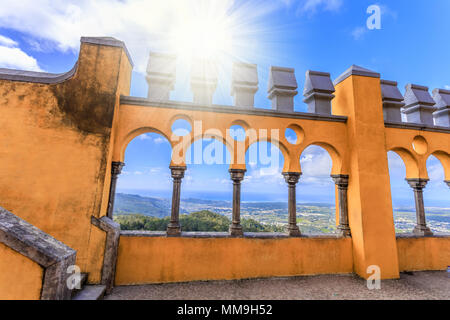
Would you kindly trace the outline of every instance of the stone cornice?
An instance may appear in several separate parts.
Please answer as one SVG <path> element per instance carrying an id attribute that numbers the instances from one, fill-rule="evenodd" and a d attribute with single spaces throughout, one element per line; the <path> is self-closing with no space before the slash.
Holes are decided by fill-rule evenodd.
<path id="1" fill-rule="evenodd" d="M 346 123 L 348 118 L 344 116 L 331 116 L 308 113 L 296 112 L 283 112 L 267 109 L 260 109 L 256 108 L 250 109 L 240 109 L 233 106 L 225 106 L 221 105 L 205 106 L 196 104 L 189 102 L 163 101 L 154 101 L 144 98 L 125 96 L 121 96 L 120 103 L 123 105 L 130 105 L 147 107 L 165 108 L 200 111 L 208 112 L 223 113 L 242 114 L 260 116 L 284 118 L 309 120 L 324 121 Z"/>

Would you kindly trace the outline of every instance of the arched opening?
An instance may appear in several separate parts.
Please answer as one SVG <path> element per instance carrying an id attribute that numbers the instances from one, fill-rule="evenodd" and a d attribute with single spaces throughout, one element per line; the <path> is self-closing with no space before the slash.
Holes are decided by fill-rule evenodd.
<path id="1" fill-rule="evenodd" d="M 230 154 L 229 150 L 223 142 L 217 138 L 211 137 L 204 137 L 197 140 L 188 147 L 186 154 L 186 162 L 187 168 L 182 182 L 180 208 L 180 224 L 183 232 L 228 232 L 231 223 L 232 201 L 232 183 L 229 172 Z"/>
<path id="2" fill-rule="evenodd" d="M 125 165 L 121 173 L 118 177 L 114 203 L 114 208 L 113 212 L 114 220 L 120 224 L 122 230 L 134 230 L 165 231 L 169 220 L 171 207 L 172 181 L 169 166 L 171 159 L 171 146 L 168 140 L 163 136 L 157 133 L 144 133 L 134 138 L 128 145 L 125 151 L 124 161 Z"/>
<path id="3" fill-rule="evenodd" d="M 389 172 L 390 178 L 391 192 L 395 229 L 396 233 L 400 234 L 405 233 L 411 233 L 416 225 L 416 209 L 415 205 L 414 194 L 411 188 L 405 179 L 407 178 L 407 168 L 403 159 L 409 154 L 405 153 L 397 153 L 397 151 L 388 151 L 388 158 Z M 418 172 L 415 176 L 410 176 L 411 178 L 418 177 Z"/>
<path id="4" fill-rule="evenodd" d="M 444 168 L 441 161 L 433 155 L 428 158 L 426 163 L 429 181 L 424 189 L 424 198 L 426 218 L 427 225 L 433 233 L 450 233 L 450 188 L 445 182 L 445 175 Z"/>
<path id="5" fill-rule="evenodd" d="M 251 144 L 246 153 L 245 159 L 247 172 L 242 183 L 241 208 L 240 212 L 241 218 L 241 223 L 245 232 L 285 232 L 286 230 L 288 207 L 288 195 L 287 186 L 282 175 L 284 161 L 284 157 L 278 146 L 273 143 L 265 141 L 260 141 Z"/>
<path id="6" fill-rule="evenodd" d="M 300 158 L 302 174 L 297 187 L 297 222 L 302 233 L 327 234 L 336 232 L 336 208 L 335 183 L 331 177 L 333 164 L 332 159 L 329 154 L 324 148 L 315 145 L 311 145 L 304 150 Z"/>

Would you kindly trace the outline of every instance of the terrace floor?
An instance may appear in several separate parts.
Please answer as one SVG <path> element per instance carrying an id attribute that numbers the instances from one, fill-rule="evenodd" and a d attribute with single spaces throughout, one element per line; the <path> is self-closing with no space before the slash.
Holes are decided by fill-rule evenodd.
<path id="1" fill-rule="evenodd" d="M 199 282 L 115 287 L 111 295 L 104 298 L 108 300 L 331 300 L 345 300 L 349 299 L 364 300 L 433 300 L 437 299 L 444 300 L 450 300 L 450 276 L 444 271 L 435 271 L 431 272 L 424 272 L 402 273 L 399 280 L 381 280 L 381 290 L 367 290 L 366 281 L 354 275 L 326 275 L 302 277 L 228 281 L 215 281 Z"/>

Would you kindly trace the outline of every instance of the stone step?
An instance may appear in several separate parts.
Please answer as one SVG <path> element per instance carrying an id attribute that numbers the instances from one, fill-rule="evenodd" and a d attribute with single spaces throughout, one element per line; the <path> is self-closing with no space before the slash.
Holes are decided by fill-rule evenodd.
<path id="1" fill-rule="evenodd" d="M 83 289 L 74 296 L 72 300 L 99 300 L 103 299 L 106 290 L 106 286 L 104 285 L 85 285 Z"/>

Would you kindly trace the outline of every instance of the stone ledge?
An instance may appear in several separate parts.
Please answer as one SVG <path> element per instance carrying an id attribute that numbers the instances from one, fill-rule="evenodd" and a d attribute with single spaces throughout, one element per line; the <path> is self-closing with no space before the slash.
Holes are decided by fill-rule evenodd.
<path id="1" fill-rule="evenodd" d="M 134 67 L 134 63 L 133 62 L 130 54 L 124 42 L 116 39 L 112 37 L 81 37 L 80 43 L 86 43 L 98 45 L 117 47 L 123 48 L 127 56 L 132 67 Z"/>
<path id="2" fill-rule="evenodd" d="M 244 237 L 239 239 L 341 239 L 347 238 L 336 234 L 328 234 L 330 235 L 322 234 L 304 234 L 300 237 L 291 237 L 287 234 L 283 233 L 253 233 L 244 233 Z M 176 238 L 195 238 L 212 239 L 216 238 L 221 239 L 225 238 L 234 239 L 238 239 L 239 237 L 230 236 L 228 232 L 182 232 L 181 236 Z M 174 238 L 167 236 L 166 232 L 160 231 L 121 231 L 120 235 L 124 237 L 139 237 L 162 238 Z"/>
<path id="3" fill-rule="evenodd" d="M 77 62 L 74 67 L 69 71 L 65 73 L 61 73 L 57 74 L 49 73 L 28 71 L 0 68 L 0 80 L 5 80 L 14 81 L 35 83 L 50 84 L 56 84 L 61 83 L 70 79 L 74 76 L 78 66 Z"/>
<path id="4" fill-rule="evenodd" d="M 387 128 L 391 128 L 406 129 L 413 130 L 426 131 L 444 133 L 450 133 L 450 128 L 437 126 L 429 126 L 421 124 L 408 123 L 402 122 L 385 122 L 385 127 Z"/>
<path id="5" fill-rule="evenodd" d="M 121 96 L 120 101 L 122 105 L 146 106 L 158 108 L 166 108 L 197 111 L 221 113 L 244 114 L 249 115 L 275 117 L 282 118 L 298 119 L 324 121 L 346 123 L 348 118 L 344 116 L 322 115 L 309 113 L 295 112 L 281 112 L 268 109 L 255 108 L 253 109 L 241 109 L 234 106 L 227 106 L 219 105 L 207 106 L 196 104 L 189 102 L 163 101 L 165 102 L 149 100 L 145 98 L 126 96 Z"/>
<path id="6" fill-rule="evenodd" d="M 333 82 L 334 86 L 336 86 L 343 81 L 349 77 L 354 75 L 357 76 L 363 76 L 368 77 L 379 78 L 381 77 L 380 73 L 375 72 L 371 70 L 355 65 L 353 65 L 342 74 Z"/>
<path id="7" fill-rule="evenodd" d="M 12 249 L 25 256 L 43 267 L 44 273 L 41 295 L 41 300 L 58 300 L 69 299 L 70 295 L 70 291 L 66 285 L 66 280 L 68 276 L 67 269 L 70 266 L 75 264 L 76 256 L 76 251 L 44 232 L 23 220 L 1 207 L 0 208 L 0 242 Z"/>
<path id="8" fill-rule="evenodd" d="M 399 239 L 419 239 L 438 238 L 450 238 L 450 233 L 440 233 L 434 234 L 431 236 L 421 236 L 410 233 L 406 233 L 404 234 L 396 234 L 396 238 Z"/>
<path id="9" fill-rule="evenodd" d="M 101 218 L 97 218 L 93 216 L 91 218 L 91 223 L 98 228 L 106 233 L 106 239 L 102 271 L 101 279 L 101 283 L 106 286 L 106 293 L 109 294 L 113 290 L 118 251 L 118 247 L 120 236 L 120 225 L 109 218 L 105 216 Z"/>

